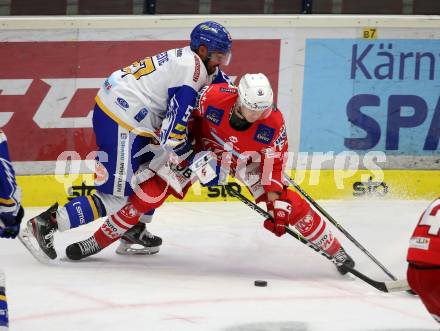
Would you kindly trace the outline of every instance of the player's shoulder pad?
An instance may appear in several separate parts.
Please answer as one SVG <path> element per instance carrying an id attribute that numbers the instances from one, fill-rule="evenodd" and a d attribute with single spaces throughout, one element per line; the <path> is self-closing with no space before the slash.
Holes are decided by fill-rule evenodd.
<path id="1" fill-rule="evenodd" d="M 206 86 L 200 91 L 197 103 L 197 107 L 200 111 L 201 114 L 203 114 L 208 106 L 212 106 L 218 108 L 222 108 L 226 109 L 230 104 L 231 106 L 234 104 L 238 94 L 238 89 L 234 86 L 230 85 L 226 83 L 222 83 L 218 84 L 213 84 Z"/>
<path id="2" fill-rule="evenodd" d="M 267 123 L 269 123 L 274 126 L 278 128 L 282 128 L 281 127 L 284 123 L 284 118 L 282 113 L 274 104 L 274 108 L 271 112 L 270 115 L 267 119 Z"/>
<path id="3" fill-rule="evenodd" d="M 286 127 L 282 113 L 274 105 L 274 108 L 268 117 L 264 120 L 264 124 L 274 129 L 274 131 L 272 143 L 276 151 L 280 151 L 286 146 L 287 140 L 287 132 Z"/>
<path id="4" fill-rule="evenodd" d="M 192 51 L 188 45 L 187 47 L 175 49 L 170 51 L 174 64 L 174 69 L 172 73 L 176 78 L 184 84 L 190 86 L 195 87 L 197 91 L 198 89 L 206 83 L 208 79 L 208 75 L 205 67 L 199 56 Z"/>

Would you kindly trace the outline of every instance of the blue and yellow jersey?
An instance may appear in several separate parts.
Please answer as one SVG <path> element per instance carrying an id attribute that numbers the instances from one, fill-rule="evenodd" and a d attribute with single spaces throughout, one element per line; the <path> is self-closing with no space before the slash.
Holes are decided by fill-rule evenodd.
<path id="1" fill-rule="evenodd" d="M 186 132 L 187 122 L 194 106 L 198 91 L 204 86 L 212 82 L 224 80 L 228 77 L 219 71 L 209 76 L 205 67 L 199 56 L 188 47 L 183 47 L 166 51 L 153 56 L 147 57 L 111 74 L 97 94 L 96 101 L 99 107 L 109 116 L 123 127 L 138 135 L 149 136 L 153 133 L 160 139 L 161 145 L 172 147 L 179 144 L 186 139 Z"/>
<path id="2" fill-rule="evenodd" d="M 21 191 L 16 182 L 14 170 L 10 161 L 8 150 L 6 135 L 0 129 L 0 214 L 6 213 L 16 215 L 20 207 L 21 195 Z"/>

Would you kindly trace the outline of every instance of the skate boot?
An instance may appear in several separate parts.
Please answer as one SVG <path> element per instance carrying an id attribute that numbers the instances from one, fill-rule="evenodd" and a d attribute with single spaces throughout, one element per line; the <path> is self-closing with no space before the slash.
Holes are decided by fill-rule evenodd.
<path id="1" fill-rule="evenodd" d="M 126 255 L 134 255 L 138 254 L 143 255 L 150 255 L 158 253 L 160 249 L 162 242 L 161 238 L 150 233 L 147 229 L 145 223 L 140 222 L 134 226 L 126 232 L 125 232 L 120 241 L 120 245 L 118 247 L 116 251 L 117 254 Z"/>
<path id="2" fill-rule="evenodd" d="M 80 260 L 87 257 L 95 254 L 101 251 L 102 249 L 97 242 L 94 236 L 91 237 L 87 239 L 70 245 L 66 248 L 66 256 L 71 260 Z"/>
<path id="3" fill-rule="evenodd" d="M 58 203 L 56 203 L 44 212 L 28 221 L 27 225 L 29 229 L 33 234 L 38 243 L 39 246 L 44 253 L 51 259 L 56 259 L 57 254 L 54 248 L 54 233 L 57 231 L 58 227 L 56 220 L 56 212 L 58 207 Z"/>
<path id="4" fill-rule="evenodd" d="M 343 248 L 342 246 L 335 254 L 334 257 L 338 263 L 337 268 L 337 269 L 340 274 L 345 275 L 348 271 L 343 267 L 346 266 L 350 268 L 354 268 L 355 264 L 354 260 L 347 254 Z"/>

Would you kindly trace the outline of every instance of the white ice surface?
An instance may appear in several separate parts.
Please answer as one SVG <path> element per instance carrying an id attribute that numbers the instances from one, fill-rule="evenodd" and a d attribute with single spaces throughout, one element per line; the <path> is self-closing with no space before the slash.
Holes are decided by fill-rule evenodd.
<path id="1" fill-rule="evenodd" d="M 56 235 L 56 247 L 61 258 L 52 267 L 39 264 L 16 240 L 0 240 L 0 265 L 6 273 L 12 331 L 37 330 L 52 331 L 173 330 L 264 331 L 326 331 L 330 330 L 395 331 L 419 331 L 438 330 L 439 326 L 429 315 L 418 298 L 404 293 L 384 294 L 359 280 L 349 276 L 340 276 L 332 264 L 288 235 L 277 238 L 262 227 L 261 217 L 239 202 L 235 203 L 181 203 L 167 204 L 160 209 L 149 229 L 163 238 L 164 243 L 159 254 L 152 256 L 119 256 L 114 253 L 116 244 L 95 256 L 79 262 L 66 262 L 64 251 L 66 245 L 89 237 L 102 221 Z M 405 259 L 408 240 L 421 212 L 428 205 L 428 201 L 394 201 L 360 200 L 356 201 L 326 201 L 320 202 L 344 227 L 399 278 L 405 277 L 406 264 Z M 379 281 L 390 279 L 346 239 L 340 239 L 357 262 L 358 269 Z M 255 279 L 267 280 L 269 284 L 266 288 L 254 287 Z M 26 220 L 42 210 L 27 209 Z"/>

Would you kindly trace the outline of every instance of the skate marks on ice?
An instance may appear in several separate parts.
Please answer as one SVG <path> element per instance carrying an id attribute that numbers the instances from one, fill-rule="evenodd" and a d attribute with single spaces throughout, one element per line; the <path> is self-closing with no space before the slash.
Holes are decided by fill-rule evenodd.
<path id="1" fill-rule="evenodd" d="M 220 331 L 312 331 L 307 325 L 307 323 L 301 322 L 290 322 L 284 321 L 286 322 L 267 322 L 251 323 L 234 326 L 228 327 Z"/>
<path id="2" fill-rule="evenodd" d="M 159 212 L 151 228 L 166 239 L 164 247 L 159 255 L 141 259 L 134 257 L 127 258 L 116 255 L 113 246 L 96 256 L 75 263 L 65 258 L 64 251 L 68 244 L 86 238 L 100 225 L 100 221 L 65 233 L 57 233 L 54 243 L 60 258 L 50 263 L 59 267 L 50 268 L 40 265 L 18 243 L 0 242 L 0 263 L 6 267 L 11 281 L 10 291 L 15 305 L 14 328 L 21 331 L 44 329 L 93 331 L 97 329 L 118 330 L 123 323 L 127 330 L 144 329 L 147 322 L 154 330 L 209 331 L 438 331 L 434 322 L 419 301 L 404 294 L 384 294 L 351 277 L 340 277 L 328 262 L 313 251 L 299 245 L 288 237 L 274 238 L 261 227 L 262 219 L 257 219 L 238 203 L 218 204 L 177 203 L 165 205 Z M 325 205 L 373 251 L 377 250 L 381 259 L 402 278 L 404 274 L 407 242 L 422 205 L 418 202 L 395 202 L 405 219 L 383 202 L 375 202 L 374 207 L 381 215 L 372 215 L 370 204 L 325 201 Z M 361 270 L 378 279 L 385 279 L 383 274 L 358 253 L 359 266 Z M 193 315 L 195 311 L 206 319 L 196 322 L 170 320 L 169 315 Z M 262 278 L 272 285 L 263 292 L 253 286 L 253 280 Z M 47 288 L 46 278 L 55 283 L 55 288 Z M 315 314 L 328 301 L 327 311 Z M 29 287 L 36 294 L 29 298 Z M 391 242 L 384 251 L 383 242 Z M 108 322 L 109 310 L 112 314 L 112 320 Z M 116 299 L 108 300 L 109 292 Z M 43 296 L 49 299 L 42 301 L 37 299 Z M 348 310 L 349 320 L 345 315 L 344 310 Z M 109 306 L 100 304 L 109 300 Z"/>
<path id="3" fill-rule="evenodd" d="M 307 323 L 299 322 L 261 322 L 259 323 L 251 323 L 228 327 L 220 331 L 313 331 L 308 327 Z M 391 329 L 387 328 L 385 329 L 365 329 L 365 331 L 437 331 L 440 329 L 431 329 L 409 328 L 393 328 Z"/>

